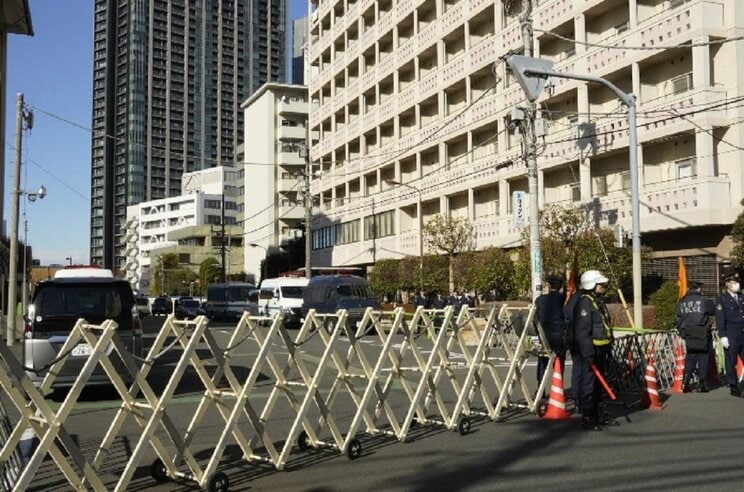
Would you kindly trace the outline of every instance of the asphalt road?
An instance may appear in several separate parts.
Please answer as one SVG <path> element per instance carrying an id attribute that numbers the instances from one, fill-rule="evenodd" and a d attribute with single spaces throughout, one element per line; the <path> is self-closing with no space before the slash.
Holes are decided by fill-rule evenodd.
<path id="1" fill-rule="evenodd" d="M 472 431 L 464 436 L 437 426 L 416 426 L 404 444 L 386 436 L 359 435 L 362 445 L 362 456 L 353 461 L 330 449 L 302 451 L 295 446 L 284 470 L 279 472 L 271 465 L 244 461 L 239 447 L 231 441 L 218 468 L 230 479 L 230 490 L 331 492 L 340 491 L 474 491 L 543 489 L 558 490 L 740 490 L 744 477 L 740 447 L 744 441 L 743 400 L 731 397 L 726 387 L 705 393 L 663 395 L 664 409 L 658 412 L 615 404 L 611 409 L 622 424 L 599 432 L 582 431 L 578 420 L 546 421 L 517 408 L 499 423 L 474 418 Z M 112 393 L 98 390 L 84 393 L 66 427 L 87 455 L 94 453 L 113 416 L 117 404 Z M 104 480 L 112 487 L 127 461 L 141 431 L 133 421 L 127 423 L 107 456 Z M 201 392 L 194 373 L 188 372 L 167 412 L 178 429 L 185 429 L 196 408 Z M 201 466 L 206 466 L 223 425 L 217 410 L 211 411 L 195 434 L 192 448 Z M 191 481 L 178 481 L 158 484 L 150 477 L 150 465 L 155 455 L 148 449 L 128 490 L 199 490 Z M 287 399 L 280 398 L 270 417 L 272 441 L 280 448 L 293 417 Z M 69 490 L 51 461 L 46 461 L 33 484 L 35 490 Z M 349 398 L 340 395 L 332 413 L 342 429 L 354 412 Z M 273 385 L 268 369 L 252 394 L 251 401 L 260 409 Z M 152 372 L 152 386 L 163 385 L 177 359 L 177 353 Z M 255 352 L 248 347 L 235 355 L 236 373 L 247 375 Z M 323 347 L 316 338 L 301 347 L 310 361 L 317 360 Z M 224 341 L 230 333 L 219 333 L 227 327 L 213 324 L 209 327 Z M 153 333 L 158 320 L 148 320 L 145 331 Z M 528 381 L 534 385 L 534 367 L 528 367 Z M 570 364 L 563 379 L 570 382 Z M 623 395 L 629 403 L 635 395 Z M 260 445 L 253 451 L 265 454 Z"/>

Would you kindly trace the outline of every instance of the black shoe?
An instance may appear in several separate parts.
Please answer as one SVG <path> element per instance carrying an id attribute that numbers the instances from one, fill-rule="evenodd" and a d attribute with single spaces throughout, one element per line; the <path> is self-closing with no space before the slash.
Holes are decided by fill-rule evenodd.
<path id="1" fill-rule="evenodd" d="M 620 422 L 615 419 L 608 416 L 602 418 L 599 423 L 602 425 L 607 426 L 619 426 Z"/>
<path id="2" fill-rule="evenodd" d="M 582 417 L 581 421 L 583 429 L 586 430 L 597 431 L 601 431 L 602 429 L 600 426 L 598 421 L 590 417 Z"/>
<path id="3" fill-rule="evenodd" d="M 701 393 L 707 393 L 710 391 L 708 387 L 706 381 L 705 383 L 704 381 L 700 383 L 698 391 Z"/>
<path id="4" fill-rule="evenodd" d="M 688 393 L 692 392 L 692 390 L 688 383 L 683 386 L 683 393 Z"/>
<path id="5" fill-rule="evenodd" d="M 730 390 L 730 394 L 733 396 L 737 397 L 741 397 L 742 396 L 741 391 L 739 388 L 735 387 L 731 387 Z"/>

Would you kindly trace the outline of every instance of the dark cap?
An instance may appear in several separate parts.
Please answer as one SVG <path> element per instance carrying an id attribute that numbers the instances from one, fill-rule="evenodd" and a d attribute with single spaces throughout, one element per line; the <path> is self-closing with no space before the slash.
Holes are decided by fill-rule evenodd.
<path id="1" fill-rule="evenodd" d="M 552 287 L 561 287 L 563 284 L 563 278 L 558 275 L 552 274 L 545 277 L 546 283 L 550 285 Z"/>
<path id="2" fill-rule="evenodd" d="M 737 281 L 739 280 L 739 276 L 738 273 L 734 272 L 732 273 L 726 274 L 724 278 L 726 282 L 731 281 Z"/>
<path id="3" fill-rule="evenodd" d="M 702 287 L 703 286 L 703 282 L 697 281 L 689 281 L 688 284 L 688 288 L 691 289 L 698 289 Z"/>

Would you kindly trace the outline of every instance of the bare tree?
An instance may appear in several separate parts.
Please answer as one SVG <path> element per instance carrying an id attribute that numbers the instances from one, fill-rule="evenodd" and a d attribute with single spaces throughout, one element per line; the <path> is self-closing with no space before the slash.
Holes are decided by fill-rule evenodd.
<path id="1" fill-rule="evenodd" d="M 448 257 L 449 291 L 455 290 L 454 273 L 454 258 L 460 253 L 472 250 L 474 246 L 474 232 L 472 223 L 466 218 L 456 217 L 438 214 L 428 221 L 424 228 L 424 233 L 427 246 L 432 250 L 438 253 L 443 253 Z"/>

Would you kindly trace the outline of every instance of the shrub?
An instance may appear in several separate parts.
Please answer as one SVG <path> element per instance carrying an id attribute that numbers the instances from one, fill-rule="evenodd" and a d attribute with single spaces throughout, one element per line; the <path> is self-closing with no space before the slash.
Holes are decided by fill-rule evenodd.
<path id="1" fill-rule="evenodd" d="M 655 307 L 656 319 L 655 328 L 659 330 L 667 330 L 676 328 L 676 321 L 675 316 L 678 299 L 678 286 L 676 281 L 668 281 L 663 283 L 660 288 L 649 296 L 649 302 Z"/>

